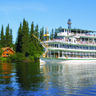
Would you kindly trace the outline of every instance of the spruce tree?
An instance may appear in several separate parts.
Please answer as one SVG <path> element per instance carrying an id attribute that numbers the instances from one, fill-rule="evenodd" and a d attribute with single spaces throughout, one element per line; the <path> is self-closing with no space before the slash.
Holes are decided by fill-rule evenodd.
<path id="1" fill-rule="evenodd" d="M 10 34 L 9 32 L 10 40 L 10 46 L 11 48 L 13 43 L 12 42 L 13 37 L 12 36 L 12 29 L 10 29 Z"/>
<path id="2" fill-rule="evenodd" d="M 39 32 L 38 25 L 36 25 L 35 30 L 35 35 L 38 39 L 39 37 Z"/>
<path id="3" fill-rule="evenodd" d="M 1 45 L 3 48 L 5 44 L 4 40 L 5 42 L 4 37 L 4 29 L 2 24 L 1 33 Z"/>
<path id="4" fill-rule="evenodd" d="M 54 31 L 52 27 L 51 36 L 50 34 L 50 39 L 53 40 L 54 36 Z"/>
<path id="5" fill-rule="evenodd" d="M 33 35 L 35 35 L 34 24 L 34 23 L 33 21 L 31 25 L 30 36 L 29 49 L 30 55 L 33 56 L 34 56 L 34 54 L 36 53 L 36 49 L 37 50 L 35 45 L 36 39 Z"/>
<path id="6" fill-rule="evenodd" d="M 10 46 L 10 39 L 9 30 L 10 32 L 9 23 L 8 26 L 6 28 L 5 41 L 5 46 L 8 47 Z"/>
<path id="7" fill-rule="evenodd" d="M 33 35 L 35 35 L 34 30 L 34 23 L 33 21 L 31 25 L 30 36 L 30 37 L 31 42 L 34 38 Z"/>
<path id="8" fill-rule="evenodd" d="M 43 41 L 44 41 L 44 28 L 43 26 L 40 30 L 40 40 Z"/>
<path id="9" fill-rule="evenodd" d="M 54 36 L 55 40 L 57 37 L 57 33 L 55 28 L 55 32 Z"/>
<path id="10" fill-rule="evenodd" d="M 25 55 L 26 56 L 30 55 L 29 54 L 29 30 L 28 23 L 24 18 L 23 22 L 22 33 L 22 51 Z"/>
<path id="11" fill-rule="evenodd" d="M 22 25 L 20 24 L 18 31 L 18 36 L 16 42 L 16 52 L 20 52 L 21 54 L 22 50 L 22 35 L 23 37 L 22 30 Z"/>

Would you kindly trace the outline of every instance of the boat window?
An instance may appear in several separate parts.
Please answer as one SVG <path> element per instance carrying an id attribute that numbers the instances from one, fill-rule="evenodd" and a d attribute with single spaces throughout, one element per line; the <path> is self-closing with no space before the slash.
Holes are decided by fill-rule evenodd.
<path id="1" fill-rule="evenodd" d="M 70 46 L 71 49 L 72 47 L 72 45 L 68 45 Z"/>
<path id="2" fill-rule="evenodd" d="M 63 46 L 64 45 L 60 44 L 60 48 L 63 48 Z"/>
<path id="3" fill-rule="evenodd" d="M 65 45 L 65 48 L 67 48 L 67 45 Z"/>
<path id="4" fill-rule="evenodd" d="M 94 47 L 90 46 L 90 49 L 93 50 L 93 48 Z"/>
<path id="5" fill-rule="evenodd" d="M 80 49 L 82 49 L 82 46 L 79 46 Z"/>
<path id="6" fill-rule="evenodd" d="M 69 39 L 69 42 L 71 42 L 71 39 Z"/>
<path id="7" fill-rule="evenodd" d="M 69 49 L 69 47 L 71 46 L 67 45 Z"/>
<path id="8" fill-rule="evenodd" d="M 86 49 L 88 49 L 88 46 L 86 46 Z"/>

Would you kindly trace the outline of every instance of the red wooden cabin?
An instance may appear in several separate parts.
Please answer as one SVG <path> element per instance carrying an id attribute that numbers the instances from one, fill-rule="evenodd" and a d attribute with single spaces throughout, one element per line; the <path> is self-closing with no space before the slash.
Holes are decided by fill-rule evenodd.
<path id="1" fill-rule="evenodd" d="M 8 47 L 2 48 L 3 51 L 2 56 L 3 57 L 7 57 L 14 54 L 15 52 L 12 48 Z"/>

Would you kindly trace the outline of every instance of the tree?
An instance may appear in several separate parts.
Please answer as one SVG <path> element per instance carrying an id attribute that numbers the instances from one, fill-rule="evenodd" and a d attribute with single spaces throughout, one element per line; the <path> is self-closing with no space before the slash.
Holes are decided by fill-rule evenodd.
<path id="1" fill-rule="evenodd" d="M 13 37 L 12 36 L 12 29 L 10 29 L 10 34 L 9 32 L 10 39 L 9 44 L 10 42 L 10 47 L 12 47 L 13 42 L 12 41 Z"/>
<path id="2" fill-rule="evenodd" d="M 43 26 L 40 30 L 40 40 L 43 41 L 44 41 L 44 28 Z"/>
<path id="3" fill-rule="evenodd" d="M 39 32 L 37 31 L 39 31 L 38 26 L 38 25 L 36 25 L 35 30 L 35 36 L 39 38 Z"/>
<path id="4" fill-rule="evenodd" d="M 36 52 L 36 45 L 35 47 L 36 37 L 35 39 L 33 35 L 35 35 L 34 24 L 34 22 L 32 22 L 31 27 L 30 33 L 30 37 L 29 50 L 31 56 L 35 56 L 34 55 Z"/>
<path id="5" fill-rule="evenodd" d="M 18 31 L 18 36 L 16 42 L 16 52 L 22 52 L 22 38 L 23 34 L 22 33 L 22 25 L 20 24 Z"/>
<path id="6" fill-rule="evenodd" d="M 54 37 L 56 40 L 57 35 L 56 28 L 55 31 Z"/>
<path id="7" fill-rule="evenodd" d="M 6 47 L 10 46 L 10 39 L 9 30 L 10 32 L 9 23 L 7 27 L 6 28 L 5 42 L 5 45 Z"/>
<path id="8" fill-rule="evenodd" d="M 35 35 L 34 30 L 34 22 L 32 22 L 31 27 L 30 35 L 30 39 L 33 40 L 33 36 L 31 35 Z"/>
<path id="9" fill-rule="evenodd" d="M 50 39 L 53 40 L 54 36 L 54 31 L 53 28 L 50 36 Z"/>
<path id="10" fill-rule="evenodd" d="M 22 51 L 25 55 L 26 56 L 30 55 L 29 54 L 29 39 L 30 41 L 29 36 L 29 30 L 28 23 L 24 18 L 23 22 L 22 31 Z"/>
<path id="11" fill-rule="evenodd" d="M 4 29 L 2 24 L 1 33 L 1 45 L 3 48 L 5 43 L 4 40 L 5 42 L 4 37 Z"/>
<path id="12" fill-rule="evenodd" d="M 23 22 L 22 26 L 21 23 L 18 31 L 18 36 L 16 42 L 16 52 L 18 52 L 26 56 L 26 57 L 31 56 L 37 57 L 36 56 L 38 57 L 42 52 L 43 48 L 40 43 L 38 39 L 37 39 L 39 35 L 38 32 L 39 32 L 38 27 L 38 26 L 37 24 L 34 31 L 34 24 L 32 21 L 31 28 L 30 33 L 29 30 L 28 22 L 24 19 L 23 18 Z M 37 38 L 32 35 L 33 33 L 36 37 L 37 35 Z"/>

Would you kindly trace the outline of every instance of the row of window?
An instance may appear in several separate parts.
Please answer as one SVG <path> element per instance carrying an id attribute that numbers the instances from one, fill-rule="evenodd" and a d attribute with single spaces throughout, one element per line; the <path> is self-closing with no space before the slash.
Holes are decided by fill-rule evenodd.
<path id="1" fill-rule="evenodd" d="M 96 55 L 96 52 L 91 53 L 93 52 L 57 52 L 51 51 L 50 53 L 54 54 L 55 53 L 62 54 L 63 55 L 67 54 L 65 55 L 85 55 L 83 56 L 88 55 Z"/>
<path id="2" fill-rule="evenodd" d="M 88 52 L 81 52 L 83 53 L 79 52 L 64 52 L 60 51 L 60 52 L 55 51 L 52 51 L 48 52 L 49 57 L 50 56 L 54 56 L 52 57 L 56 56 L 54 57 L 59 56 L 57 57 L 61 56 L 60 57 L 66 56 L 71 57 L 69 56 L 73 57 L 77 57 L 75 56 L 79 57 L 77 56 L 84 57 L 96 57 L 96 52 L 92 53 L 90 52 L 86 53 Z"/>
<path id="3" fill-rule="evenodd" d="M 49 44 L 50 47 L 61 48 L 76 49 L 80 49 L 91 50 L 96 50 L 96 47 L 94 46 L 84 46 L 72 45 L 60 44 Z"/>

